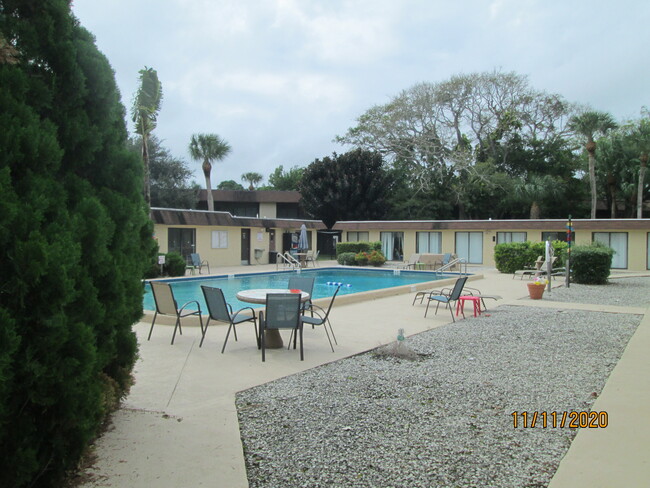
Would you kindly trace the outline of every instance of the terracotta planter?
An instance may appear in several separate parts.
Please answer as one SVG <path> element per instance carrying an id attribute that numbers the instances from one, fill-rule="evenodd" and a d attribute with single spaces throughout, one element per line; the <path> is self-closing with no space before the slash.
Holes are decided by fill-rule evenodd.
<path id="1" fill-rule="evenodd" d="M 546 285 L 535 284 L 533 283 L 529 283 L 528 285 L 527 283 L 530 298 L 533 299 L 542 299 L 544 291 L 546 287 Z"/>

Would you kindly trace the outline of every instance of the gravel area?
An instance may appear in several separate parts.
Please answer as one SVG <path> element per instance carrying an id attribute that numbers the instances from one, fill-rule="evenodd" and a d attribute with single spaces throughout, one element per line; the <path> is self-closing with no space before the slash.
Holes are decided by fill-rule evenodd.
<path id="1" fill-rule="evenodd" d="M 551 426 L 551 412 L 589 410 L 640 321 L 640 315 L 591 312 L 523 306 L 501 306 L 482 317 L 463 320 L 407 338 L 398 350 L 394 345 L 332 363 L 239 393 L 236 400 L 250 487 L 546 487 L 577 432 L 573 428 Z M 630 278 L 599 287 L 578 285 L 553 290 L 551 300 L 640 306 L 649 302 L 650 278 Z M 513 412 L 548 412 L 548 427 L 523 428 L 521 415 L 515 429 Z"/>
<path id="2" fill-rule="evenodd" d="M 608 285 L 598 286 L 582 285 L 573 283 L 567 288 L 563 285 L 552 289 L 551 295 L 544 295 L 549 300 L 563 302 L 576 302 L 590 304 L 599 304 L 608 305 L 641 307 L 650 305 L 650 278 L 646 277 L 632 277 L 628 278 L 620 278 L 610 279 Z M 553 281 L 553 286 L 555 287 L 561 281 Z"/>

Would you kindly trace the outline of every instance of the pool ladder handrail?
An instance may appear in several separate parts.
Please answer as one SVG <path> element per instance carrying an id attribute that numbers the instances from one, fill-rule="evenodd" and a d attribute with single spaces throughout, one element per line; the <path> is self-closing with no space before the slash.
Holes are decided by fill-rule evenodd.
<path id="1" fill-rule="evenodd" d="M 448 263 L 434 270 L 435 273 L 441 273 L 452 268 L 457 265 L 459 265 L 460 273 L 461 276 L 469 274 L 467 270 L 467 260 L 464 258 L 457 258 L 452 260 Z M 464 272 L 463 270 L 464 267 Z"/>
<path id="2" fill-rule="evenodd" d="M 300 268 L 301 266 L 300 262 L 292 256 L 289 252 L 281 253 L 278 252 L 276 259 L 276 270 L 279 269 L 280 262 L 281 260 L 284 267 L 290 267 L 293 269 Z"/>

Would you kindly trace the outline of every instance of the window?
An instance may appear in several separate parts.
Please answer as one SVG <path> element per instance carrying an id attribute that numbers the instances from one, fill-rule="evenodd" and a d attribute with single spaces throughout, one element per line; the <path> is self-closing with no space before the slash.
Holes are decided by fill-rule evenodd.
<path id="1" fill-rule="evenodd" d="M 483 232 L 456 232 L 456 253 L 458 258 L 465 258 L 469 264 L 483 264 Z"/>
<path id="2" fill-rule="evenodd" d="M 442 253 L 442 232 L 416 232 L 416 253 L 429 253 L 438 254 Z"/>
<path id="3" fill-rule="evenodd" d="M 365 231 L 349 231 L 351 232 L 347 232 L 347 241 L 350 242 L 368 242 L 369 240 L 369 232 Z"/>
<path id="4" fill-rule="evenodd" d="M 215 211 L 225 211 L 230 213 L 234 216 L 251 217 L 257 217 L 259 214 L 259 203 L 253 202 L 214 202 Z"/>
<path id="5" fill-rule="evenodd" d="M 612 268 L 619 269 L 627 269 L 627 257 L 628 237 L 626 232 L 593 232 L 593 241 L 597 241 L 602 243 L 607 246 L 611 247 L 615 252 L 615 253 L 612 259 Z"/>
<path id="6" fill-rule="evenodd" d="M 403 260 L 403 232 L 380 232 L 380 238 L 382 245 L 382 252 L 385 256 L 387 260 Z"/>
<path id="7" fill-rule="evenodd" d="M 567 232 L 542 232 L 542 241 L 544 242 L 549 239 L 552 241 L 558 240 L 563 242 L 567 242 Z M 575 243 L 575 232 L 571 232 L 571 241 Z"/>
<path id="8" fill-rule="evenodd" d="M 191 228 L 168 228 L 168 252 L 178 252 L 183 258 L 188 259 L 190 254 L 195 252 L 195 229 Z"/>
<path id="9" fill-rule="evenodd" d="M 276 210 L 277 218 L 292 219 L 298 219 L 302 217 L 302 214 L 297 203 L 276 203 Z"/>
<path id="10" fill-rule="evenodd" d="M 212 249 L 223 249 L 228 248 L 228 231 L 212 231 Z"/>
<path id="11" fill-rule="evenodd" d="M 527 232 L 497 232 L 497 244 L 503 243 L 518 242 L 525 242 L 527 237 Z"/>

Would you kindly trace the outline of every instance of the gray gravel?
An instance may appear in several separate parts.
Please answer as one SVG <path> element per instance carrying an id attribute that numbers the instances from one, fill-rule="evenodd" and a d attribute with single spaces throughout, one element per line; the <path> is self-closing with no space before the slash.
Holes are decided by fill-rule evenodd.
<path id="1" fill-rule="evenodd" d="M 407 338 L 400 352 L 411 352 L 414 359 L 396 357 L 394 345 L 323 366 L 239 393 L 236 399 L 250 487 L 546 487 L 576 434 L 576 429 L 538 426 L 531 428 L 514 427 L 512 412 L 556 412 L 589 410 L 640 321 L 639 315 L 590 312 L 522 306 L 503 306 L 480 318 L 470 318 Z M 552 300 L 637 306 L 650 305 L 650 278 L 630 278 L 599 287 L 572 284 L 570 288 L 553 289 Z"/>

